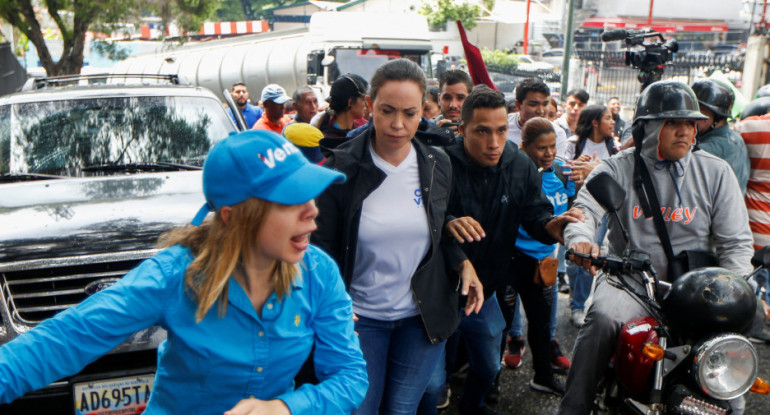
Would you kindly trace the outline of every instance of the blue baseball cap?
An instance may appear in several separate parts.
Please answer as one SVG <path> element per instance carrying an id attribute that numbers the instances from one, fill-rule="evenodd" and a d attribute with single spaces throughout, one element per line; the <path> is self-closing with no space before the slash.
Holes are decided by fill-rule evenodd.
<path id="1" fill-rule="evenodd" d="M 278 104 L 283 104 L 291 99 L 287 94 L 285 90 L 280 86 L 276 84 L 269 84 L 263 88 L 261 95 L 261 102 L 272 101 Z"/>
<path id="2" fill-rule="evenodd" d="M 198 212 L 191 223 L 197 226 L 201 224 L 209 212 L 215 211 L 225 206 L 231 206 L 253 197 L 281 204 L 290 205 L 302 204 L 316 197 L 333 183 L 342 183 L 345 179 L 344 174 L 312 163 L 305 158 L 297 147 L 276 133 L 265 130 L 251 130 L 232 135 L 214 145 L 207 157 L 203 169 L 203 191 L 207 202 Z"/>

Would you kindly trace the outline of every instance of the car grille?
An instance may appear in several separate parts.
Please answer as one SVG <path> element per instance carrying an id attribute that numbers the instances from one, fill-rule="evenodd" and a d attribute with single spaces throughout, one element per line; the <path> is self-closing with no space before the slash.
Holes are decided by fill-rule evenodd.
<path id="1" fill-rule="evenodd" d="M 100 289 L 104 289 L 123 276 L 142 261 L 158 251 L 146 250 L 136 252 L 26 261 L 0 267 L 0 273 L 4 300 L 15 323 L 33 325 L 53 316 L 59 312 L 79 303 Z M 90 285 L 90 293 L 86 293 L 86 287 Z"/>

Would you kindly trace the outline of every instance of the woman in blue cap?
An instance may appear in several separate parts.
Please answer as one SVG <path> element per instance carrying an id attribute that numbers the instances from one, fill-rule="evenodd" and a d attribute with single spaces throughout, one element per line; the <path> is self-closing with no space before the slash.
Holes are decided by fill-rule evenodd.
<path id="1" fill-rule="evenodd" d="M 159 347 L 154 389 L 144 414 L 331 414 L 348 413 L 360 405 L 367 388 L 365 365 L 354 331 L 351 304 L 334 261 L 309 243 L 309 236 L 316 228 L 314 220 L 318 212 L 313 201 L 329 184 L 344 180 L 344 175 L 308 162 L 294 145 L 270 131 L 250 131 L 228 137 L 213 147 L 203 168 L 203 191 L 207 201 L 190 226 L 172 230 L 161 237 L 161 244 L 168 247 L 127 274 L 120 282 L 61 313 L 0 348 L 0 402 L 6 402 L 76 372 L 115 347 L 133 332 L 158 324 L 168 332 L 167 340 Z M 319 385 L 304 385 L 295 391 L 293 379 L 312 348 Z"/>
<path id="2" fill-rule="evenodd" d="M 354 311 L 359 318 L 356 325 L 367 366 L 370 388 L 357 414 L 368 414 L 414 413 L 442 352 L 446 339 L 456 330 L 459 320 L 459 294 L 468 295 L 464 313 L 478 312 L 483 302 L 483 290 L 472 266 L 452 238 L 442 237 L 451 183 L 451 162 L 443 150 L 425 145 L 415 138 L 421 118 L 426 88 L 424 73 L 418 65 L 406 59 L 397 59 L 380 66 L 373 75 L 367 103 L 372 110 L 372 126 L 363 133 L 333 149 L 324 164 L 346 174 L 349 179 L 344 185 L 333 186 L 319 198 L 318 232 L 313 234 L 313 241 L 338 261 L 345 283 L 353 299 Z"/>

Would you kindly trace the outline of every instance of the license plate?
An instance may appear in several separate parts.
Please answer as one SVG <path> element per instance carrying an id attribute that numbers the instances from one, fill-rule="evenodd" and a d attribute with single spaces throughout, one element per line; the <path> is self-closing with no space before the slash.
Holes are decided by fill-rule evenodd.
<path id="1" fill-rule="evenodd" d="M 100 381 L 77 383 L 74 386 L 75 415 L 117 415 L 140 414 L 145 410 L 153 386 L 154 374 L 109 379 Z"/>

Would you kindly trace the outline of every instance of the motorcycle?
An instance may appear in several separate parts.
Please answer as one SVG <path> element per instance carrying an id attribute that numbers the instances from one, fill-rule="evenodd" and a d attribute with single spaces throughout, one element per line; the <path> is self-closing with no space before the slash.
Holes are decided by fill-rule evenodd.
<path id="1" fill-rule="evenodd" d="M 659 281 L 650 261 L 650 255 L 643 251 L 630 249 L 628 234 L 619 220 L 618 211 L 626 195 L 625 190 L 608 174 L 600 173 L 585 185 L 587 190 L 617 222 L 628 246 L 621 257 L 611 255 L 594 257 L 569 250 L 568 254 L 588 259 L 607 276 L 607 282 L 627 292 L 650 312 L 648 316 L 634 319 L 625 324 L 620 333 L 615 354 L 599 387 L 592 414 L 636 414 L 651 415 L 674 414 L 732 414 L 730 401 L 749 391 L 762 394 L 770 394 L 770 385 L 758 376 L 758 354 L 744 334 L 750 329 L 758 314 L 764 324 L 763 314 L 748 280 L 762 269 L 770 268 L 770 246 L 757 252 L 751 260 L 756 269 L 744 278 L 723 268 L 701 268 L 683 274 L 672 283 Z M 645 290 L 639 293 L 639 280 Z"/>

